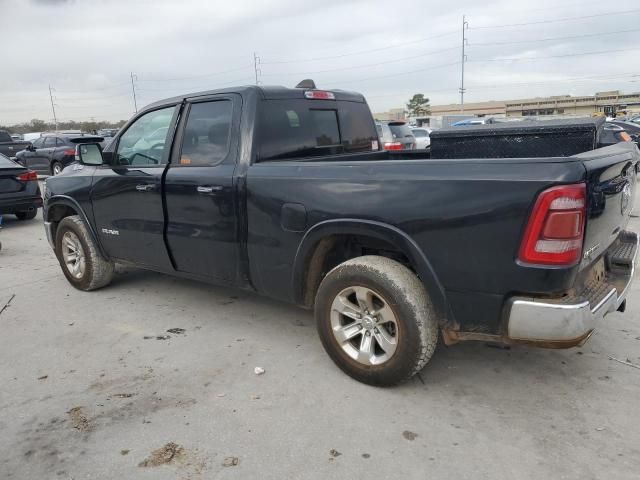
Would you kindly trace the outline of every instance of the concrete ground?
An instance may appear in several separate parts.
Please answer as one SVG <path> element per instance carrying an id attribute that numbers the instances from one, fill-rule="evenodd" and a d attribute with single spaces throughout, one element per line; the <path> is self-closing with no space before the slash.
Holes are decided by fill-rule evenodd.
<path id="1" fill-rule="evenodd" d="M 640 370 L 608 359 L 608 355 L 640 365 L 640 281 L 633 286 L 626 314 L 613 313 L 585 347 L 562 351 L 523 348 L 496 349 L 477 342 L 439 349 L 430 364 L 411 382 L 393 389 L 373 388 L 353 381 L 334 366 L 319 343 L 310 313 L 254 295 L 143 271 L 130 270 L 119 273 L 110 287 L 91 293 L 78 292 L 67 283 L 45 238 L 41 220 L 19 222 L 7 215 L 0 236 L 0 309 L 12 299 L 0 316 L 0 478 L 5 479 L 371 479 L 637 479 L 640 468 Z M 639 231 L 640 220 L 632 219 L 632 228 Z M 256 376 L 253 368 L 262 367 L 266 373 Z"/>

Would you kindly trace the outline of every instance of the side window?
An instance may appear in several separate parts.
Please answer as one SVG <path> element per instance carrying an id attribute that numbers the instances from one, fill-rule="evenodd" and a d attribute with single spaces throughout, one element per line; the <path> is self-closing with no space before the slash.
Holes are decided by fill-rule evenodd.
<path id="1" fill-rule="evenodd" d="M 56 145 L 57 147 L 66 146 L 67 144 L 64 139 L 60 138 L 57 138 L 56 141 Z"/>
<path id="2" fill-rule="evenodd" d="M 232 114 L 232 102 L 228 100 L 206 102 L 191 104 L 184 132 L 180 157 L 177 165 L 206 166 L 217 165 L 225 159 L 228 153 Z"/>
<path id="3" fill-rule="evenodd" d="M 54 137 L 46 137 L 44 141 L 44 148 L 51 148 L 56 146 L 56 138 Z"/>
<path id="4" fill-rule="evenodd" d="M 302 100 L 266 100 L 261 102 L 260 109 L 259 138 L 260 146 L 259 161 L 332 155 L 346 153 L 368 152 L 378 150 L 378 135 L 367 104 L 363 102 Z"/>
<path id="5" fill-rule="evenodd" d="M 167 141 L 170 134 L 170 128 L 176 107 L 174 106 L 147 113 L 136 120 L 119 139 L 114 162 L 119 165 L 144 166 L 154 166 L 166 163 L 165 146 L 168 151 Z"/>
<path id="6" fill-rule="evenodd" d="M 43 148 L 44 140 L 45 139 L 41 137 L 32 142 L 32 144 L 34 148 Z"/>

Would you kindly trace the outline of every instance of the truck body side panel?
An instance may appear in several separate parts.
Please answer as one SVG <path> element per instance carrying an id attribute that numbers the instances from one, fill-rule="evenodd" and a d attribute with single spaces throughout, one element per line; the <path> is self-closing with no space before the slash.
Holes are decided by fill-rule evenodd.
<path id="1" fill-rule="evenodd" d="M 305 232 L 282 229 L 281 214 L 284 203 L 304 204 L 307 214 L 306 229 L 329 219 L 356 218 L 388 224 L 406 233 L 421 248 L 446 292 L 456 297 L 467 294 L 488 295 L 495 299 L 495 309 L 478 309 L 474 318 L 472 310 L 451 306 L 462 327 L 496 329 L 499 318 L 496 312 L 504 296 L 514 291 L 549 293 L 567 289 L 574 280 L 577 269 L 534 269 L 517 265 L 515 259 L 523 228 L 534 199 L 540 191 L 554 184 L 579 182 L 584 179 L 585 170 L 580 162 L 565 159 L 549 160 L 476 160 L 433 160 L 270 162 L 250 166 L 247 179 L 248 247 L 252 278 L 257 289 L 266 295 L 293 302 L 290 285 L 296 254 Z"/>

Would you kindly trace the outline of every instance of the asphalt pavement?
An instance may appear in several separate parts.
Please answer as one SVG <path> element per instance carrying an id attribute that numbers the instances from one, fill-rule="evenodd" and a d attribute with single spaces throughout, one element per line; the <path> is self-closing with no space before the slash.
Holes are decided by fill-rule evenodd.
<path id="1" fill-rule="evenodd" d="M 321 347 L 310 312 L 252 294 L 138 270 L 120 269 L 111 286 L 88 294 L 68 285 L 46 240 L 41 217 L 22 223 L 7 215 L 0 233 L 0 310 L 0 372 L 0 479 L 472 479 L 637 479 L 640 471 L 640 369 L 611 360 L 609 356 L 640 366 L 640 281 L 632 287 L 626 313 L 612 313 L 584 347 L 562 351 L 517 347 L 501 350 L 478 342 L 439 348 L 428 366 L 413 381 L 395 388 L 375 388 L 355 382 L 336 368 Z M 640 232 L 640 219 L 632 218 L 631 228 Z"/>

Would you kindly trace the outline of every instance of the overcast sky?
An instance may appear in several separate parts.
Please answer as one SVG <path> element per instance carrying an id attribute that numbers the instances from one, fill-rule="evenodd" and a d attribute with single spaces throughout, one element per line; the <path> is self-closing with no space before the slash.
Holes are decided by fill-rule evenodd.
<path id="1" fill-rule="evenodd" d="M 230 1 L 214 0 L 0 0 L 0 125 L 33 119 L 52 119 L 48 87 L 52 85 L 58 117 L 63 120 L 115 120 L 129 118 L 134 111 L 130 73 L 134 71 L 139 107 L 164 97 L 225 86 L 255 83 L 253 53 L 259 56 L 259 82 L 292 86 L 305 77 L 313 78 L 319 87 L 351 89 L 364 93 L 375 112 L 403 106 L 413 93 L 424 93 L 435 104 L 459 102 L 462 14 L 466 14 L 469 23 L 466 71 L 467 102 L 563 94 L 583 95 L 605 90 L 640 91 L 640 1 L 619 0 L 614 3 L 588 0 L 469 0 L 443 1 L 413 0 L 397 1 L 313 0 Z"/>

